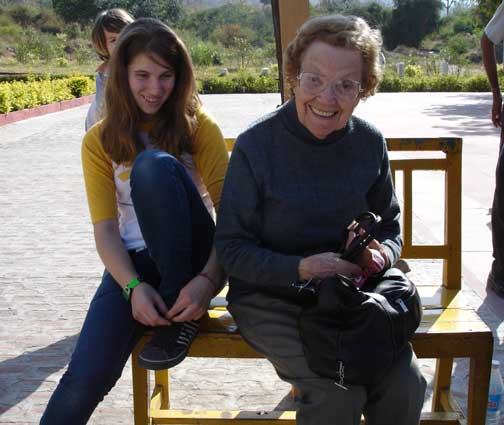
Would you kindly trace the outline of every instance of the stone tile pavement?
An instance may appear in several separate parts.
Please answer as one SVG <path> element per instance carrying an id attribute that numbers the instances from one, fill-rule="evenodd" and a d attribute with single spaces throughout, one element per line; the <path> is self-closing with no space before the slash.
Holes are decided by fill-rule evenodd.
<path id="1" fill-rule="evenodd" d="M 0 328 L 0 424 L 24 424 L 37 423 L 51 393 L 66 367 L 90 299 L 99 281 L 102 266 L 95 252 L 83 186 L 80 159 L 80 145 L 87 106 L 77 108 L 0 127 Z M 464 290 L 483 318 L 495 333 L 495 357 L 504 362 L 503 336 L 504 301 L 485 292 L 484 283 L 490 262 L 491 250 L 488 209 L 491 204 L 494 171 L 499 135 L 489 122 L 490 94 L 412 94 L 379 94 L 358 107 L 357 114 L 376 124 L 386 136 L 457 135 L 464 137 L 463 175 L 463 234 Z M 265 360 L 189 359 L 172 371 L 173 407 L 208 408 L 217 403 L 232 408 L 268 410 L 285 401 L 290 387 L 278 379 Z M 234 137 L 253 120 L 276 106 L 281 101 L 277 95 L 216 95 L 203 97 L 203 101 L 221 124 L 225 136 Z M 93 424 L 132 424 L 132 395 L 129 365 L 118 383 L 90 419 Z M 420 187 L 424 197 L 415 208 L 419 239 L 436 241 L 442 229 L 437 213 L 433 195 L 440 190 L 439 181 L 425 180 Z M 454 371 L 455 389 L 462 397 L 466 391 L 467 363 L 459 360 Z M 412 271 L 416 280 L 440 272 L 439 264 L 428 262 Z M 428 380 L 432 381 L 433 361 L 421 360 L 422 369 Z"/>

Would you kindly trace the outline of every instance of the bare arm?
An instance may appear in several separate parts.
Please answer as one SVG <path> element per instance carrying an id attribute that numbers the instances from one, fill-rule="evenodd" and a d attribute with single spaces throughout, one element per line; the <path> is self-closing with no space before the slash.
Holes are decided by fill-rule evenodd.
<path id="1" fill-rule="evenodd" d="M 117 220 L 113 219 L 106 219 L 98 222 L 94 224 L 94 232 L 96 247 L 99 255 L 108 272 L 112 275 L 121 288 L 125 288 L 130 281 L 139 275 L 138 274 L 121 239 Z M 131 297 L 132 311 L 133 317 L 138 321 L 146 325 L 151 326 L 169 325 L 171 323 L 160 315 L 166 313 L 167 309 L 165 304 L 161 297 L 152 286 L 142 281 L 133 291 Z"/>
<path id="2" fill-rule="evenodd" d="M 483 60 L 484 66 L 491 88 L 493 96 L 492 116 L 490 116 L 495 127 L 501 127 L 501 118 L 502 98 L 499 86 L 496 61 L 494 49 L 494 43 L 488 38 L 486 34 L 483 34 L 481 41 L 481 46 L 483 54 Z"/>

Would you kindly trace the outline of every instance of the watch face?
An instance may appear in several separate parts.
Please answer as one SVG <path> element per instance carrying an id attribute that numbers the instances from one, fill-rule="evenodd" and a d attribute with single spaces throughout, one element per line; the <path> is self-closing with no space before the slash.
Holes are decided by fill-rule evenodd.
<path id="1" fill-rule="evenodd" d="M 130 296 L 131 290 L 129 287 L 125 287 L 123 290 L 123 295 L 126 300 L 129 300 Z"/>

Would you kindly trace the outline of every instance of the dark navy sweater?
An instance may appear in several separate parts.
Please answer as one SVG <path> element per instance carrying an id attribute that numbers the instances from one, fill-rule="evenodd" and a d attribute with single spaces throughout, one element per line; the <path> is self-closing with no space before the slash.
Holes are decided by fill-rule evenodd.
<path id="1" fill-rule="evenodd" d="M 383 221 L 377 238 L 383 245 L 392 265 L 399 258 L 402 242 L 400 236 L 400 210 L 393 188 L 385 140 L 379 131 L 363 120 L 352 116 L 346 127 L 331 134 L 324 140 L 316 139 L 298 120 L 294 101 L 290 101 L 277 110 L 258 121 L 238 137 L 230 161 L 221 198 L 215 240 L 219 260 L 229 275 L 230 289 L 228 299 L 232 300 L 242 294 L 259 290 L 280 293 L 299 278 L 298 268 L 301 258 L 316 253 L 330 251 L 339 252 L 344 244 L 348 224 L 361 213 L 369 210 L 382 216 Z"/>

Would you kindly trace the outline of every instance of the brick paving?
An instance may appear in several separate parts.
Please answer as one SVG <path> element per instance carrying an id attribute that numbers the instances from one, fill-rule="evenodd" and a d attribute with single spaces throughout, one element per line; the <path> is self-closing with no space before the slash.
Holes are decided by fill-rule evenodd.
<path id="1" fill-rule="evenodd" d="M 89 302 L 99 282 L 102 266 L 95 251 L 83 185 L 80 160 L 80 145 L 84 131 L 83 126 L 87 105 L 69 110 L 0 127 L 0 221 L 2 225 L 0 246 L 0 424 L 24 424 L 37 423 L 51 393 L 67 365 Z M 445 94 L 434 97 L 428 94 L 382 95 L 371 99 L 359 107 L 357 114 L 369 119 L 390 136 L 415 136 L 421 128 L 422 135 L 462 135 L 464 139 L 464 178 L 463 225 L 464 291 L 482 317 L 496 333 L 495 357 L 504 362 L 503 336 L 504 301 L 486 293 L 483 284 L 491 252 L 488 210 L 491 201 L 498 132 L 490 127 L 489 116 L 491 98 L 489 94 Z M 210 408 L 217 403 L 229 408 L 270 409 L 285 401 L 290 387 L 278 379 L 265 360 L 189 359 L 172 371 L 173 407 Z M 203 101 L 221 124 L 225 136 L 234 136 L 255 118 L 275 107 L 280 102 L 277 95 L 203 96 Z M 132 393 L 129 365 L 118 383 L 91 418 L 91 424 L 132 424 Z M 427 240 L 436 239 L 440 225 L 434 212 L 422 202 L 417 209 L 423 213 L 420 238 Z M 455 392 L 464 396 L 467 362 L 459 361 L 454 370 Z M 440 272 L 439 264 L 429 262 L 413 272 L 416 279 Z M 432 381 L 432 360 L 421 360 L 422 371 Z"/>

